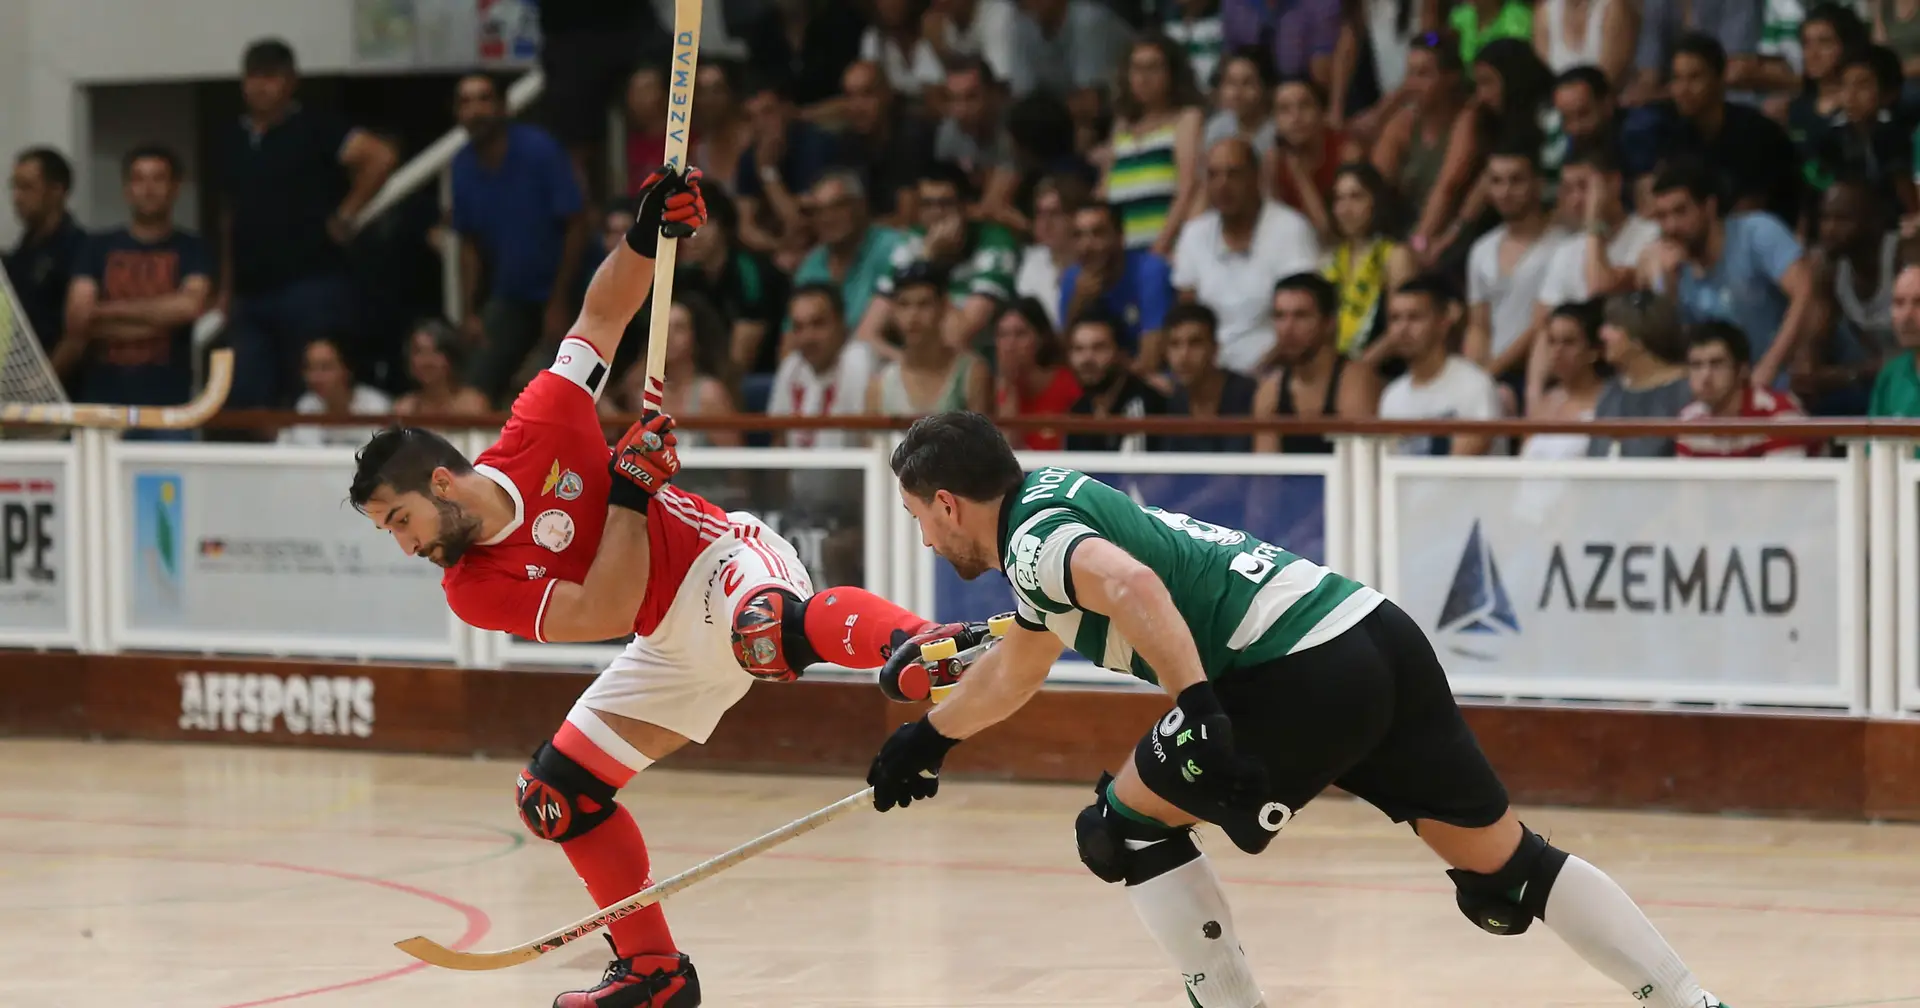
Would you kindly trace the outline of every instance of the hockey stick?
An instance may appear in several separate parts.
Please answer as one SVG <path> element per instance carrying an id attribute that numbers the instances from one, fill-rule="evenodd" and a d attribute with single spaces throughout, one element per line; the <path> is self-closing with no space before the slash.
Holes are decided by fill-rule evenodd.
<path id="1" fill-rule="evenodd" d="M 418 960 L 446 969 L 469 971 L 495 970 L 528 962 L 705 880 L 781 844 L 812 831 L 850 811 L 871 804 L 873 788 L 867 788 L 680 873 L 633 896 L 563 928 L 522 945 L 496 951 L 471 953 L 455 951 L 424 937 L 414 937 L 396 943 L 396 947 Z"/>
<path id="2" fill-rule="evenodd" d="M 211 354 L 206 381 L 199 395 L 181 406 L 147 407 L 101 404 L 0 404 L 0 423 L 109 428 L 178 430 L 201 427 L 222 408 L 230 392 L 233 375 L 233 352 L 222 348 Z"/>
<path id="3" fill-rule="evenodd" d="M 664 156 L 669 167 L 685 169 L 700 40 L 703 0 L 676 0 L 674 34 L 669 71 L 668 120 Z M 657 243 L 642 409 L 660 411 L 664 390 L 665 353 L 671 312 L 678 239 L 661 236 Z"/>

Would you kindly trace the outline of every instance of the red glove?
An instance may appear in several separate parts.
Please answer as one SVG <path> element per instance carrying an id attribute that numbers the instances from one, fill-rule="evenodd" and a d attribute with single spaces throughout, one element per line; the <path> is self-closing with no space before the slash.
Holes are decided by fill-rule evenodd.
<path id="1" fill-rule="evenodd" d="M 626 242 L 637 254 L 650 258 L 656 254 L 658 239 L 662 236 L 678 239 L 693 235 L 707 221 L 707 208 L 701 189 L 703 174 L 699 168 L 689 168 L 682 172 L 663 165 L 650 173 L 638 189 L 639 202 L 634 223 L 627 233 Z"/>
<path id="2" fill-rule="evenodd" d="M 646 514 L 653 495 L 666 485 L 680 469 L 672 418 L 666 414 L 649 413 L 632 426 L 615 446 L 609 465 L 611 480 L 608 503 Z"/>

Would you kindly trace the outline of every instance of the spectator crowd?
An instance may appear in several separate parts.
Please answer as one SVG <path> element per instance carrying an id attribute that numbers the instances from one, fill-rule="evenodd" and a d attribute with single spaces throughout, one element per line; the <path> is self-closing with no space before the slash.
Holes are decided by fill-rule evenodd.
<path id="1" fill-rule="evenodd" d="M 1441 418 L 1920 416 L 1920 262 L 1907 245 L 1920 230 L 1920 76 L 1920 6 L 1797 1 L 1439 0 L 722 0 L 710 8 L 691 119 L 690 160 L 704 169 L 712 222 L 683 246 L 668 333 L 668 407 L 676 414 L 911 415 L 961 406 L 1001 415 Z M 546 112 L 516 121 L 495 78 L 461 77 L 448 99 L 469 140 L 450 165 L 460 318 L 415 324 L 383 373 L 348 339 L 370 281 L 348 270 L 344 242 L 397 161 L 394 145 L 298 102 L 294 53 L 274 40 L 250 47 L 241 67 L 245 111 L 217 168 L 221 233 L 205 240 L 172 224 L 180 160 L 162 147 L 137 147 L 122 165 L 129 224 L 89 235 L 64 210 L 74 171 L 53 149 L 26 150 L 13 166 L 12 197 L 24 234 L 5 267 L 58 375 L 79 398 L 159 406 L 188 395 L 192 322 L 219 306 L 240 367 L 231 404 L 324 412 L 456 414 L 503 406 L 551 356 L 594 269 L 633 217 L 625 190 L 662 159 L 667 102 L 662 4 L 546 0 Z M 1788 438 L 1532 436 L 1519 443 L 1472 437 L 1407 439 L 1401 451 L 1434 454 L 1773 456 L 1822 450 Z M 1027 448 L 1325 452 L 1322 436 L 1129 438 L 1025 433 Z M 607 409 L 636 410 L 644 310 L 618 362 Z M 790 435 L 794 444 L 836 444 L 826 432 Z"/>

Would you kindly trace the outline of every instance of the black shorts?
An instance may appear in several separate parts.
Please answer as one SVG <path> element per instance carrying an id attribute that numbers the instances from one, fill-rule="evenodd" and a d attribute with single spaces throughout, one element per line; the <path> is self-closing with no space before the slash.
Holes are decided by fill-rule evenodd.
<path id="1" fill-rule="evenodd" d="M 1236 748 L 1261 760 L 1270 775 L 1270 799 L 1295 812 L 1332 783 L 1379 808 L 1396 822 L 1426 818 L 1464 827 L 1484 827 L 1500 819 L 1508 810 L 1508 796 L 1459 710 L 1433 648 L 1418 624 L 1391 601 L 1384 601 L 1361 622 L 1326 643 L 1255 666 L 1232 670 L 1214 681 L 1216 692 L 1233 725 Z M 1150 776 L 1145 783 L 1171 801 L 1175 787 L 1158 788 Z"/>

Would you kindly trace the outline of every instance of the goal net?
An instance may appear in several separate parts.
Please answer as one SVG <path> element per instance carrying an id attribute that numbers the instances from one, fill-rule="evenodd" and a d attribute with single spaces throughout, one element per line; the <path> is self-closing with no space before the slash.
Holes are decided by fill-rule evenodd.
<path id="1" fill-rule="evenodd" d="M 63 403 L 67 400 L 61 384 L 55 375 L 12 286 L 4 274 L 0 271 L 0 404 Z"/>

